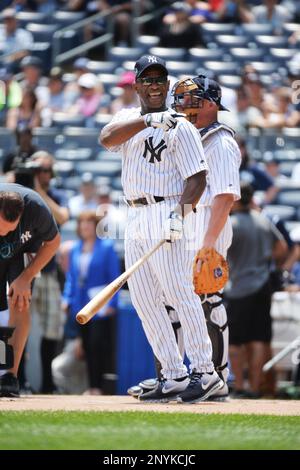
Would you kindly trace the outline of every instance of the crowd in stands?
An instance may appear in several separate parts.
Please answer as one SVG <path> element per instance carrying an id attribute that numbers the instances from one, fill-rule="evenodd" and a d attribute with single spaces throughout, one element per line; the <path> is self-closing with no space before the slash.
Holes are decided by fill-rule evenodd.
<path id="1" fill-rule="evenodd" d="M 114 344 L 117 299 L 89 325 L 80 331 L 73 316 L 89 299 L 96 289 L 108 283 L 118 275 L 123 254 L 119 244 L 95 237 L 95 226 L 102 235 L 107 227 L 97 225 L 103 215 L 111 222 L 124 217 L 123 211 L 113 206 L 122 196 L 120 181 L 120 161 L 117 155 L 110 155 L 97 143 L 98 132 L 120 109 L 137 106 L 138 101 L 133 86 L 135 76 L 132 69 L 135 60 L 144 52 L 161 55 L 167 60 L 172 82 L 186 75 L 192 76 L 203 72 L 222 84 L 223 102 L 231 113 L 220 113 L 220 120 L 235 128 L 242 156 L 241 181 L 251 184 L 254 191 L 253 206 L 277 226 L 288 246 L 287 256 L 279 263 L 274 260 L 273 269 L 277 273 L 275 290 L 300 291 L 300 90 L 300 1 L 252 0 L 165 1 L 151 0 L 130 1 L 48 0 L 2 0 L 0 10 L 0 142 L 4 144 L 0 152 L 4 180 L 14 181 L 18 170 L 25 162 L 34 161 L 38 166 L 32 185 L 49 204 L 62 231 L 63 241 L 57 260 L 49 265 L 37 283 L 33 306 L 39 314 L 42 327 L 41 356 L 43 374 L 41 388 L 42 393 L 50 393 L 54 391 L 97 394 L 103 392 L 103 374 L 116 371 L 114 351 L 107 343 Z M 58 63 L 51 55 L 42 55 L 37 45 L 48 42 L 51 51 L 53 32 L 81 19 L 90 17 L 96 13 L 113 11 L 113 45 L 106 53 L 101 47 Z M 77 37 L 83 43 L 109 32 L 109 14 L 85 26 Z M 155 12 L 154 18 L 140 27 L 138 37 L 133 36 L 134 17 Z M 242 388 L 242 374 L 233 363 L 239 378 L 238 389 Z M 110 256 L 110 262 L 97 265 L 96 260 Z M 59 13 L 71 14 L 69 19 L 60 20 Z M 102 361 L 105 349 L 110 351 L 106 361 Z M 32 24 L 41 25 L 39 36 Z M 92 277 L 96 272 L 103 274 L 103 279 Z M 254 392 L 259 395 L 259 388 L 256 382 Z M 99 203 L 102 210 L 99 218 Z"/>

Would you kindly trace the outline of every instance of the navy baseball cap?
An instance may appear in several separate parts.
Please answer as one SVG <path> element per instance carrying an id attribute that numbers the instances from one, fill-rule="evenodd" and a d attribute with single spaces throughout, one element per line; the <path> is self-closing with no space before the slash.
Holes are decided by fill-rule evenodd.
<path id="1" fill-rule="evenodd" d="M 222 93 L 220 85 L 216 81 L 211 79 L 204 75 L 200 75 L 192 79 L 197 85 L 200 92 L 201 98 L 209 100 L 215 102 L 218 106 L 220 111 L 230 111 L 222 105 L 221 102 Z"/>
<path id="2" fill-rule="evenodd" d="M 157 67 L 161 68 L 164 74 L 164 75 L 168 75 L 168 71 L 166 67 L 166 64 L 164 60 L 156 56 L 152 55 L 143 55 L 136 63 L 134 69 L 135 75 L 136 73 L 136 78 L 138 78 L 142 75 L 145 70 L 151 67 Z"/>

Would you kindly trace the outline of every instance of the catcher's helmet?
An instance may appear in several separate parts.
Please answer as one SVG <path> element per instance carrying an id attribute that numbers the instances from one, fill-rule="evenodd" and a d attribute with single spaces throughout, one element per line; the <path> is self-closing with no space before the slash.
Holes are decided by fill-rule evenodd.
<path id="1" fill-rule="evenodd" d="M 217 82 L 203 75 L 196 76 L 197 77 L 180 80 L 173 85 L 172 94 L 174 97 L 174 102 L 172 106 L 177 112 L 183 112 L 187 115 L 187 119 L 192 123 L 196 122 L 199 111 L 202 107 L 202 100 L 205 99 L 216 103 L 220 111 L 223 110 L 229 111 L 221 104 L 221 97 L 222 95 L 221 88 Z"/>

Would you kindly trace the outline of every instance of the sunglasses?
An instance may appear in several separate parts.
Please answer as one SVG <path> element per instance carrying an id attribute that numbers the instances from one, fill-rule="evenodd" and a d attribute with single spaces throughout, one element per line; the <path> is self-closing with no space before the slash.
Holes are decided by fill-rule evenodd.
<path id="1" fill-rule="evenodd" d="M 168 80 L 167 76 L 162 76 L 158 77 L 149 77 L 141 78 L 137 79 L 137 82 L 142 84 L 144 86 L 148 86 L 154 83 L 160 86 L 164 85 L 166 84 Z"/>
<path id="2" fill-rule="evenodd" d="M 53 172 L 52 168 L 40 168 L 37 170 L 41 173 L 51 173 Z"/>

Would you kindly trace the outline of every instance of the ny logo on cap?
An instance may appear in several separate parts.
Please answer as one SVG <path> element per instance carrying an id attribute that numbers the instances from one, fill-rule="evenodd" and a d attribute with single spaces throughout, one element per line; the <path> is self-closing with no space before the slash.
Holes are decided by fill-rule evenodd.
<path id="1" fill-rule="evenodd" d="M 148 56 L 148 62 L 151 63 L 149 62 L 153 63 L 157 63 L 157 58 L 154 56 Z"/>
<path id="2" fill-rule="evenodd" d="M 147 140 L 145 142 L 145 146 L 143 156 L 145 159 L 149 150 L 151 157 L 150 155 L 149 163 L 154 163 L 156 159 L 159 163 L 161 160 L 161 155 L 162 151 L 166 149 L 168 145 L 165 145 L 165 141 L 162 139 L 156 147 L 154 147 L 153 142 L 153 138 L 152 136 Z"/>

